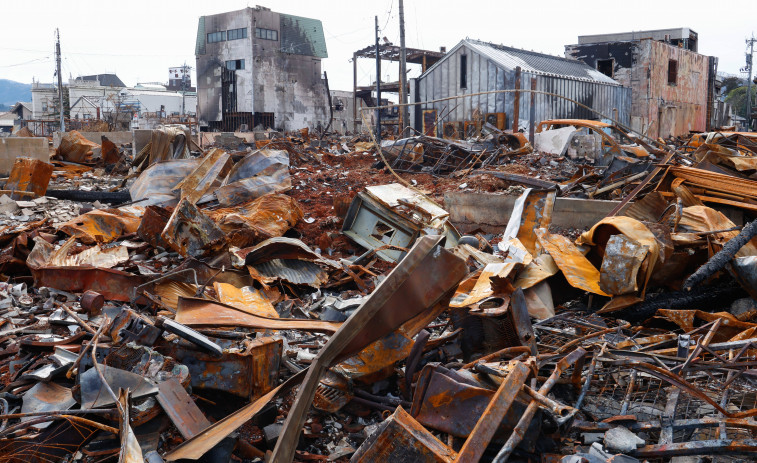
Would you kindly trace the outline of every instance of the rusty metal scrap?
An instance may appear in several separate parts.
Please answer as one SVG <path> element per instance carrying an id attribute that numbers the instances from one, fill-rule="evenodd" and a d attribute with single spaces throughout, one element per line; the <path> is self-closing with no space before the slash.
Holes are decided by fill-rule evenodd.
<path id="1" fill-rule="evenodd" d="M 303 132 L 203 133 L 202 144 L 225 147 L 201 150 L 184 126 L 157 128 L 150 143 L 136 154 L 104 138 L 101 152 L 80 134 L 66 134 L 59 155 L 73 158 L 51 165 L 19 159 L 0 203 L 6 221 L 0 235 L 0 462 L 116 459 L 156 462 L 212 458 L 227 461 L 269 457 L 269 461 L 402 461 L 459 462 L 532 460 L 575 461 L 588 455 L 608 461 L 699 456 L 738 457 L 755 451 L 757 336 L 757 242 L 751 237 L 757 149 L 753 136 L 722 132 L 669 141 L 663 148 L 592 121 L 545 121 L 597 131 L 599 145 L 580 132 L 557 153 L 535 151 L 523 133 L 511 133 L 476 116 L 458 127 L 468 138 L 458 141 L 447 124 L 445 139 L 422 135 L 392 141 L 388 131 L 380 153 L 369 136 Z M 457 189 L 505 196 L 515 204 L 489 228 L 469 228 L 476 236 L 459 236 L 449 212 L 434 200 Z M 48 191 L 82 186 L 100 202 L 62 204 Z M 131 183 L 131 202 L 118 207 L 97 194 Z M 606 219 L 581 198 L 589 196 L 620 200 Z M 595 214 L 582 230 L 565 214 Z M 636 444 L 620 448 L 612 436 L 621 433 Z"/>

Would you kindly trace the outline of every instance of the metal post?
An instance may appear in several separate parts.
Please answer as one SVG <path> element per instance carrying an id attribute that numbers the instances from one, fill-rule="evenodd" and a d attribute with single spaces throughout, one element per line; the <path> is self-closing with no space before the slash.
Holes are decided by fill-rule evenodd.
<path id="1" fill-rule="evenodd" d="M 186 62 L 185 62 L 182 69 L 182 116 L 186 115 L 185 114 L 185 104 L 186 84 L 186 79 L 187 69 Z"/>
<path id="2" fill-rule="evenodd" d="M 58 88 L 59 104 L 60 126 L 60 131 L 65 132 L 64 110 L 64 106 L 62 92 L 61 50 L 60 45 L 60 38 L 59 31 L 56 27 L 56 59 Z"/>
<path id="3" fill-rule="evenodd" d="M 405 128 L 409 125 L 408 117 L 408 107 L 406 105 L 408 101 L 407 94 L 407 79 L 406 56 L 405 33 L 403 0 L 399 0 L 400 41 L 400 49 L 399 78 L 400 90 L 399 94 L 400 108 L 399 114 L 400 120 L 399 131 L 400 129 L 400 136 L 403 136 Z"/>
<path id="4" fill-rule="evenodd" d="M 357 117 L 357 98 L 356 94 L 357 90 L 357 53 L 353 53 L 353 114 L 353 133 L 357 133 L 358 118 Z"/>
<path id="5" fill-rule="evenodd" d="M 535 91 L 537 86 L 537 78 L 532 78 L 530 87 L 532 91 L 530 97 L 529 125 L 529 141 L 533 147 L 534 144 L 535 128 L 535 103 L 536 95 Z"/>
<path id="6" fill-rule="evenodd" d="M 521 72 L 521 68 L 519 65 L 515 70 L 515 84 L 514 101 L 512 129 L 513 133 L 517 132 L 519 128 L 519 116 L 520 94 Z"/>
<path id="7" fill-rule="evenodd" d="M 375 15 L 375 47 L 376 69 L 376 90 L 377 94 L 376 101 L 376 139 L 379 146 L 381 142 L 381 116 L 379 107 L 381 106 L 381 88 L 380 84 L 381 68 L 379 41 L 379 28 L 378 17 Z"/>
<path id="8" fill-rule="evenodd" d="M 753 35 L 751 39 L 747 39 L 746 43 L 750 46 L 750 50 L 747 56 L 747 73 L 748 71 L 747 86 L 746 111 L 747 125 L 746 130 L 747 132 L 751 131 L 751 110 L 752 112 L 751 103 L 752 98 L 751 93 L 752 74 L 753 66 L 753 62 L 754 44 L 756 40 Z"/>

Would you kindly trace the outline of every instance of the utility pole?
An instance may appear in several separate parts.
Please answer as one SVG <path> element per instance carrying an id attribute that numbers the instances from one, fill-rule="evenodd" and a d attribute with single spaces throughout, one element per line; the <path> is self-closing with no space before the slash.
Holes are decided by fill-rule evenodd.
<path id="1" fill-rule="evenodd" d="M 375 16 L 375 45 L 376 67 L 376 88 L 377 96 L 376 107 L 377 105 L 376 114 L 376 140 L 380 147 L 381 141 L 381 116 L 380 112 L 381 100 L 381 88 L 380 84 L 381 68 L 379 41 L 379 29 L 378 16 Z"/>
<path id="2" fill-rule="evenodd" d="M 752 101 L 751 87 L 752 79 L 753 61 L 754 45 L 757 40 L 752 34 L 752 38 L 745 40 L 750 49 L 746 57 L 747 65 L 747 71 L 748 75 L 747 80 L 746 116 L 747 120 L 747 126 L 746 130 L 747 132 L 751 131 L 752 119 L 751 120 L 752 106 Z"/>
<path id="3" fill-rule="evenodd" d="M 187 71 L 186 60 L 185 62 L 182 69 L 182 116 L 186 115 L 185 114 L 185 103 L 186 85 L 186 81 Z"/>
<path id="4" fill-rule="evenodd" d="M 56 27 L 56 46 L 55 50 L 56 54 L 56 64 L 57 70 L 56 70 L 58 86 L 59 107 L 60 123 L 60 131 L 65 133 L 64 108 L 62 89 L 61 61 L 61 57 L 60 38 L 59 31 Z"/>
<path id="5" fill-rule="evenodd" d="M 399 0 L 400 41 L 400 49 L 399 78 L 400 90 L 399 94 L 400 106 L 400 110 L 399 114 L 400 118 L 400 123 L 399 127 L 400 131 L 400 138 L 404 135 L 405 128 L 409 126 L 408 108 L 406 105 L 408 101 L 407 94 L 407 72 L 406 61 L 407 57 L 405 39 L 404 9 L 403 0 Z"/>

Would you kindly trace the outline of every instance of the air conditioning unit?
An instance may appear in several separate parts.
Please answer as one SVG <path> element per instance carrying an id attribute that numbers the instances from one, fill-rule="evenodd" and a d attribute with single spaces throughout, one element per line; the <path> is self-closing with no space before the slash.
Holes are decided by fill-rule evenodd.
<path id="1" fill-rule="evenodd" d="M 499 130 L 505 130 L 506 126 L 506 114 L 502 112 L 496 113 L 487 113 L 485 118 L 486 122 L 497 128 Z"/>
<path id="2" fill-rule="evenodd" d="M 458 122 L 445 122 L 443 125 L 443 139 L 461 139 L 463 134 L 463 128 L 462 123 Z"/>

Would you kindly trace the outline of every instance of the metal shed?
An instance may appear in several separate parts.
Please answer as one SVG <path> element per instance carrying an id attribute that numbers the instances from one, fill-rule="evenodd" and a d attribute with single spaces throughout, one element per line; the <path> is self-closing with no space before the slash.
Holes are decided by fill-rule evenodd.
<path id="1" fill-rule="evenodd" d="M 609 77 L 579 61 L 469 39 L 465 39 L 419 77 L 411 87 L 411 100 L 419 103 L 463 95 L 474 96 L 412 106 L 411 119 L 416 130 L 423 131 L 435 126 L 437 134 L 444 134 L 449 125 L 465 131 L 465 122 L 475 120 L 476 113 L 502 128 L 512 128 L 515 93 L 476 94 L 495 90 L 516 89 L 516 67 L 521 69 L 520 89 L 530 89 L 532 78 L 536 79 L 536 90 L 557 94 L 579 102 L 599 112 L 591 111 L 563 98 L 547 95 L 537 94 L 535 100 L 535 125 L 544 120 L 557 118 L 574 119 L 600 119 L 611 116 L 626 125 L 630 120 L 631 90 Z M 530 93 L 521 92 L 519 107 L 519 127 L 523 129 L 529 126 Z"/>

